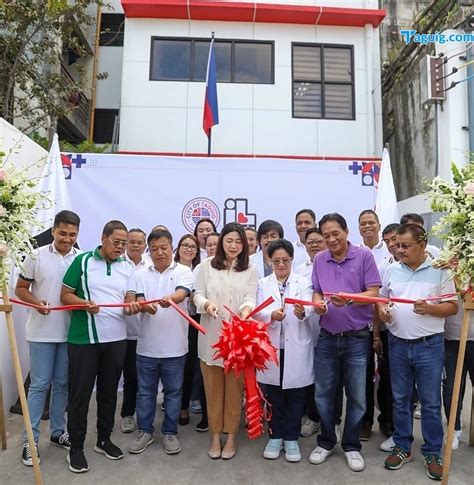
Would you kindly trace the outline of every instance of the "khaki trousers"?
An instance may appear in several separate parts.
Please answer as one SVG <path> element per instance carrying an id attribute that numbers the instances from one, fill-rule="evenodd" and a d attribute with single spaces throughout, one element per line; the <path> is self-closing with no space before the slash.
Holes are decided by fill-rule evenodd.
<path id="1" fill-rule="evenodd" d="M 243 391 L 243 374 L 237 379 L 233 371 L 224 375 L 224 369 L 219 366 L 209 365 L 200 360 L 200 362 L 207 402 L 207 407 L 209 427 L 212 434 L 225 433 L 236 434 L 239 429 L 241 410 L 241 403 Z"/>

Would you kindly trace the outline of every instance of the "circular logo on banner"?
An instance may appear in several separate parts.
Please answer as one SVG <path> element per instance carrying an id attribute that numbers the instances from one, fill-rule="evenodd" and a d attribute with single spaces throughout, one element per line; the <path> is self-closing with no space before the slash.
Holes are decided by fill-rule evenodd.
<path id="1" fill-rule="evenodd" d="M 191 200 L 184 206 L 182 213 L 182 222 L 186 229 L 192 234 L 196 225 L 201 219 L 207 218 L 211 220 L 215 225 L 217 227 L 220 221 L 220 212 L 218 206 L 214 202 L 209 199 L 200 197 Z"/>

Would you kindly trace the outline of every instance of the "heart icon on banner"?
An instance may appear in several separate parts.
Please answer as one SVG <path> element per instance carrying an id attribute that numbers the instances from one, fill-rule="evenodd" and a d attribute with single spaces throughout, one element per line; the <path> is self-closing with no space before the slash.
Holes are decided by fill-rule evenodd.
<path id="1" fill-rule="evenodd" d="M 240 212 L 239 214 L 238 212 L 237 221 L 238 223 L 243 224 L 248 222 L 248 218 L 244 214 Z"/>

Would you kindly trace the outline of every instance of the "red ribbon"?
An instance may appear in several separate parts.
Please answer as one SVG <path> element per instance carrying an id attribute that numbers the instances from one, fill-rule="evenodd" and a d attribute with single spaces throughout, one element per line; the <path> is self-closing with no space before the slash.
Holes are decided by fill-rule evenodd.
<path id="1" fill-rule="evenodd" d="M 66 305 L 60 306 L 46 307 L 26 302 L 12 298 L 10 298 L 10 302 L 31 308 L 52 311 L 86 310 L 87 304 Z M 192 325 L 203 334 L 207 334 L 207 330 L 180 308 L 176 303 L 171 300 L 166 300 L 188 323 Z M 122 308 L 129 307 L 130 303 L 113 303 L 111 304 L 99 304 L 98 307 L 103 308 Z M 155 300 L 143 301 L 139 303 L 143 305 L 159 303 L 163 299 L 159 299 Z"/>
<path id="2" fill-rule="evenodd" d="M 234 371 L 237 377 L 242 373 L 244 374 L 244 384 L 246 395 L 246 416 L 248 423 L 247 432 L 249 439 L 255 439 L 263 434 L 263 427 L 262 418 L 268 419 L 268 416 L 264 416 L 263 405 L 263 397 L 256 379 L 256 370 L 267 370 L 267 361 L 271 360 L 278 364 L 278 360 L 275 347 L 271 344 L 267 330 L 267 324 L 251 319 L 242 319 L 233 313 L 230 309 L 226 308 L 231 314 L 231 322 L 223 321 L 223 326 L 218 342 L 212 346 L 216 349 L 214 359 L 222 358 L 224 362 L 224 372 Z"/>
<path id="3" fill-rule="evenodd" d="M 285 304 L 299 304 L 303 306 L 312 306 L 318 308 L 325 308 L 325 306 L 321 303 L 316 303 L 314 302 L 297 299 L 291 298 L 285 298 Z"/>
<path id="4" fill-rule="evenodd" d="M 373 303 L 400 303 L 413 304 L 420 299 L 417 300 L 400 298 L 371 297 L 363 295 L 340 292 L 340 293 L 323 292 L 325 297 L 339 296 L 346 299 L 360 302 Z M 451 298 L 458 295 L 455 293 L 449 293 L 436 296 L 424 298 L 421 300 L 430 301 L 435 301 L 435 300 Z"/>

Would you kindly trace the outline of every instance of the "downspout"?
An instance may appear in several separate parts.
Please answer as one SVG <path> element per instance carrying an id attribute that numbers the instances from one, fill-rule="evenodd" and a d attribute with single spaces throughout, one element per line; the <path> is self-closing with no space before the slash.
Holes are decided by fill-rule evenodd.
<path id="1" fill-rule="evenodd" d="M 467 69 L 467 77 L 470 78 L 467 82 L 468 116 L 469 142 L 469 160 L 474 160 L 474 76 L 474 64 L 468 64 Z M 474 61 L 474 43 L 471 43 L 471 46 L 468 52 L 467 58 L 467 62 Z M 474 29 L 470 31 L 474 36 Z"/>
<path id="2" fill-rule="evenodd" d="M 371 157 L 375 157 L 375 128 L 373 96 L 374 96 L 373 69 L 373 28 L 372 24 L 365 24 L 365 46 L 366 68 L 366 99 L 367 121 L 367 156 Z"/>
<path id="3" fill-rule="evenodd" d="M 99 45 L 100 36 L 101 20 L 101 13 L 100 2 L 97 7 L 97 19 L 95 40 L 94 55 L 94 59 L 92 77 L 91 95 L 89 125 L 89 132 L 88 141 L 93 143 L 93 138 L 95 119 L 96 90 L 97 86 L 97 73 L 98 67 Z"/>

